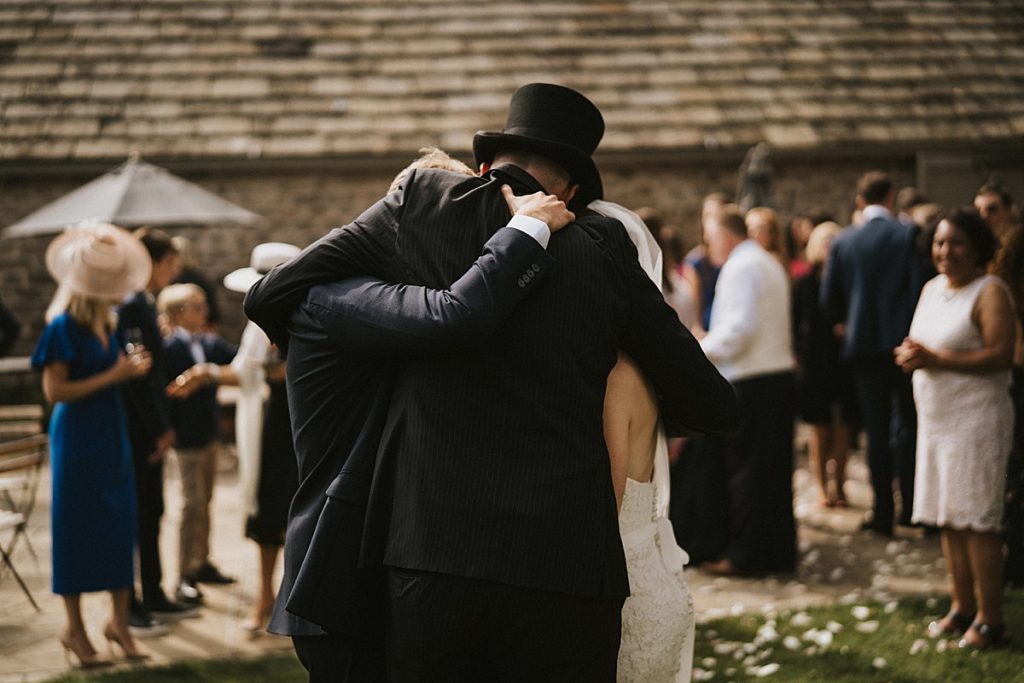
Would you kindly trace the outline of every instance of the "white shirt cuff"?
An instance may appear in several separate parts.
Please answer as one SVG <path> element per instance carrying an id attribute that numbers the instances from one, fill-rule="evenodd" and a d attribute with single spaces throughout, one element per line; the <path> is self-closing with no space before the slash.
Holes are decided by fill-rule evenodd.
<path id="1" fill-rule="evenodd" d="M 551 231 L 547 224 L 540 220 L 529 216 L 517 214 L 512 216 L 506 227 L 511 227 L 521 231 L 532 237 L 546 250 L 551 236 Z"/>

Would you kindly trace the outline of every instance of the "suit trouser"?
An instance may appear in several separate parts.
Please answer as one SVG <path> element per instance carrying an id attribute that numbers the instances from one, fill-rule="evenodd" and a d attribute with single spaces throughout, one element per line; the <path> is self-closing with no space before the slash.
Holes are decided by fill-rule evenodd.
<path id="1" fill-rule="evenodd" d="M 730 526 L 729 542 L 725 555 L 739 570 L 750 573 L 794 570 L 796 563 L 796 525 L 793 510 L 792 478 L 793 474 L 793 437 L 795 402 L 795 386 L 793 372 L 784 372 L 738 380 L 733 383 L 739 400 L 741 419 L 739 429 L 735 435 L 722 439 L 724 457 L 728 471 Z"/>
<path id="2" fill-rule="evenodd" d="M 916 434 L 916 414 L 910 377 L 897 367 L 891 353 L 853 359 L 851 365 L 867 437 L 867 458 L 875 498 L 873 527 L 890 532 L 894 519 L 893 477 L 898 477 L 902 503 L 900 522 L 909 525 L 912 513 L 914 486 Z"/>
<path id="3" fill-rule="evenodd" d="M 149 448 L 132 443 L 137 499 L 137 542 L 139 558 L 139 571 L 143 604 L 151 604 L 163 597 L 161 584 L 162 576 L 159 543 L 159 534 L 161 518 L 164 510 L 163 487 L 163 461 L 149 462 Z"/>
<path id="4" fill-rule="evenodd" d="M 522 683 L 615 682 L 620 633 L 622 600 L 594 599 L 434 573 L 387 568 L 389 615 L 387 642 L 388 675 L 390 683 Z"/>
<path id="5" fill-rule="evenodd" d="M 216 471 L 216 461 L 219 444 L 214 441 L 200 448 L 178 448 L 176 452 L 181 477 L 182 499 L 179 551 L 179 569 L 181 577 L 193 576 L 208 562 L 210 527 L 210 505 L 213 493 Z"/>
<path id="6" fill-rule="evenodd" d="M 383 683 L 386 679 L 383 641 L 379 638 L 362 638 L 339 633 L 333 635 L 311 636 L 292 636 L 293 644 L 298 658 L 309 674 L 309 683 Z"/>

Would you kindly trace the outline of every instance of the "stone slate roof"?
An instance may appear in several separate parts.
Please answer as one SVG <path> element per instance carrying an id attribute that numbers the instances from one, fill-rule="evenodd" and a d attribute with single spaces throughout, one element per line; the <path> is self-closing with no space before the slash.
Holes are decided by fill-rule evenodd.
<path id="1" fill-rule="evenodd" d="M 408 153 L 427 143 L 461 152 L 469 149 L 474 129 L 500 130 L 511 90 L 529 81 L 559 82 L 581 89 L 604 111 L 608 128 L 602 151 L 664 151 L 743 148 L 763 139 L 782 149 L 849 148 L 884 144 L 936 145 L 1024 141 L 1024 3 L 1020 0 L 538 0 L 534 2 L 423 0 L 1 0 L 0 15 L 0 161 L 119 159 L 133 149 L 150 158 L 244 158 L 368 157 Z"/>

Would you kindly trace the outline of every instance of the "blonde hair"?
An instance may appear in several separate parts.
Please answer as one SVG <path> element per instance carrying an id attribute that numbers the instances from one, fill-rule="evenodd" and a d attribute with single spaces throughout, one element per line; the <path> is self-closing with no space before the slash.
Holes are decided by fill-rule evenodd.
<path id="1" fill-rule="evenodd" d="M 393 192 L 399 188 L 409 173 L 414 169 L 429 168 L 446 170 L 471 176 L 475 175 L 474 170 L 461 161 L 453 158 L 438 148 L 430 146 L 422 148 L 418 152 L 421 156 L 414 161 L 396 175 L 389 188 L 388 193 Z"/>
<path id="2" fill-rule="evenodd" d="M 66 311 L 75 320 L 92 331 L 100 339 L 106 338 L 111 330 L 116 326 L 116 317 L 113 311 L 113 305 L 108 301 L 74 292 L 69 288 L 61 284 L 58 288 L 45 313 L 45 319 L 47 323 L 51 322 Z"/>
<path id="3" fill-rule="evenodd" d="M 828 253 L 828 246 L 829 241 L 842 232 L 842 228 L 836 223 L 831 221 L 827 221 L 820 224 L 813 229 L 808 239 L 806 247 L 806 259 L 812 265 L 822 264 L 826 260 Z"/>
<path id="4" fill-rule="evenodd" d="M 159 313 L 171 316 L 179 314 L 190 300 L 196 297 L 206 302 L 205 292 L 197 285 L 192 283 L 180 283 L 166 286 L 157 297 L 157 308 Z"/>

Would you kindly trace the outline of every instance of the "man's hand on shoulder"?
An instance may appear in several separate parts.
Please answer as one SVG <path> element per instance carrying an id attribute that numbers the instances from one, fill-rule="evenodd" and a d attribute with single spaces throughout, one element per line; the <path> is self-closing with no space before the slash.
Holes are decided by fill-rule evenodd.
<path id="1" fill-rule="evenodd" d="M 552 232 L 556 232 L 575 220 L 575 215 L 567 209 L 566 204 L 554 196 L 539 192 L 522 196 L 516 196 L 508 185 L 503 185 L 501 189 L 510 211 L 514 215 L 525 215 L 546 223 Z"/>

